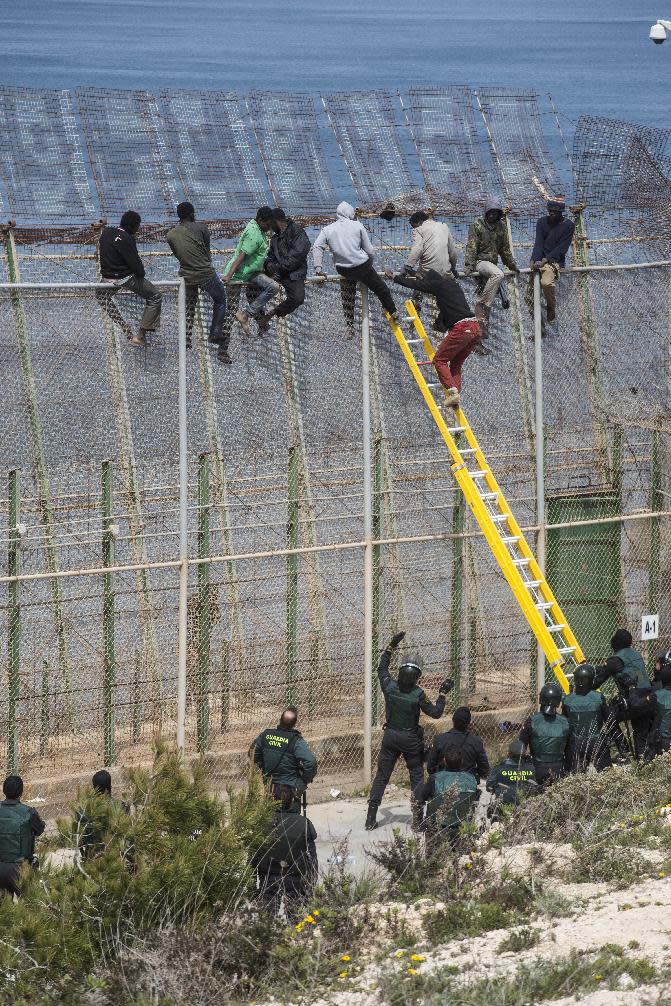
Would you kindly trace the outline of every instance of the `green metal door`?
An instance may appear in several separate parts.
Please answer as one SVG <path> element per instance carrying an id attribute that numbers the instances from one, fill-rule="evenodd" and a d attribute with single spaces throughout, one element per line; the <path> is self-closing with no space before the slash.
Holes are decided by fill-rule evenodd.
<path id="1" fill-rule="evenodd" d="M 572 630 L 581 646 L 587 660 L 596 662 L 610 655 L 609 640 L 617 627 L 621 588 L 620 522 L 613 522 L 565 528 L 548 529 L 547 577 Z M 548 500 L 548 524 L 558 524 L 575 521 L 585 521 L 616 515 L 619 511 L 619 496 L 613 493 L 584 496 L 560 496 Z"/>

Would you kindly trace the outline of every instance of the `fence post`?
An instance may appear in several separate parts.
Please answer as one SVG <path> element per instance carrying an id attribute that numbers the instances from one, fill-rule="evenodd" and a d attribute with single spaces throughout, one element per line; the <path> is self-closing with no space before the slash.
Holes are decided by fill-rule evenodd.
<path id="1" fill-rule="evenodd" d="M 463 579 L 464 563 L 463 559 L 464 541 L 461 536 L 464 526 L 464 498 L 460 491 L 457 495 L 453 513 L 453 529 L 455 536 L 453 543 L 453 560 L 451 594 L 450 631 L 450 668 L 454 683 L 453 695 L 455 707 L 460 705 L 461 685 L 461 661 L 463 626 Z"/>
<path id="2" fill-rule="evenodd" d="M 43 662 L 41 681 L 40 727 L 40 744 L 39 746 L 40 756 L 44 756 L 48 752 L 50 729 L 50 686 L 49 665 L 46 659 Z"/>
<path id="3" fill-rule="evenodd" d="M 649 565 L 648 600 L 647 611 L 652 612 L 658 610 L 660 578 L 660 554 L 661 550 L 660 517 L 651 517 L 650 522 Z M 659 430 L 653 430 L 651 448 L 651 481 L 649 505 L 649 509 L 653 511 L 661 509 L 661 482 L 660 437 Z M 649 658 L 648 670 L 652 673 L 654 661 L 654 653 Z"/>
<path id="4" fill-rule="evenodd" d="M 32 457 L 40 509 L 40 518 L 44 531 L 46 559 L 49 572 L 57 574 L 59 565 L 58 551 L 53 532 L 54 515 L 46 460 L 27 322 L 23 297 L 20 288 L 10 294 L 15 322 L 23 389 L 28 421 Z M 55 574 L 50 580 L 62 686 L 66 699 L 67 716 L 70 726 L 74 725 L 68 637 L 60 580 Z M 12 227 L 5 230 L 5 242 L 9 282 L 16 284 L 21 282 L 18 257 Z"/>
<path id="5" fill-rule="evenodd" d="M 373 446 L 373 465 L 374 479 L 372 505 L 372 539 L 379 539 L 383 537 L 384 503 L 383 495 L 384 479 L 384 456 L 381 438 L 376 436 Z M 383 574 L 382 553 L 383 545 L 373 545 L 372 554 L 372 625 L 371 629 L 372 641 L 371 645 L 372 653 L 377 653 L 380 648 L 380 632 L 382 609 Z M 379 700 L 380 694 L 377 682 L 372 681 L 372 723 L 377 725 L 379 718 Z"/>
<path id="6" fill-rule="evenodd" d="M 20 581 L 9 582 L 8 615 L 8 691 L 7 768 L 9 774 L 15 774 L 18 769 L 18 749 L 19 745 L 18 722 L 18 710 L 20 694 Z M 18 471 L 14 470 L 9 473 L 9 524 L 8 575 L 17 577 L 20 572 L 20 538 L 18 525 L 20 517 L 20 476 Z"/>
<path id="7" fill-rule="evenodd" d="M 372 483 L 371 458 L 370 347 L 369 301 L 367 287 L 361 286 L 362 308 L 361 338 L 362 372 L 362 396 L 363 402 L 362 421 L 363 469 L 363 526 L 364 538 L 363 567 L 363 670 L 364 678 L 363 701 L 364 785 L 370 784 L 372 777 L 372 709 L 373 671 L 373 560 L 372 537 Z"/>
<path id="8" fill-rule="evenodd" d="M 197 568 L 198 590 L 198 677 L 197 734 L 198 749 L 201 753 L 206 750 L 209 738 L 209 679 L 211 623 L 210 598 L 210 563 L 200 562 Z M 201 453 L 199 457 L 198 480 L 198 559 L 204 559 L 210 555 L 210 507 L 209 484 L 209 453 Z"/>
<path id="9" fill-rule="evenodd" d="M 297 630 L 298 610 L 298 556 L 290 553 L 287 557 L 286 631 L 286 655 L 287 669 L 286 704 L 290 706 L 296 703 Z M 300 456 L 301 449 L 296 443 L 289 447 L 287 524 L 287 549 L 295 549 L 299 548 L 299 506 L 298 495 Z"/>
<path id="10" fill-rule="evenodd" d="M 537 270 L 533 275 L 534 281 L 533 291 L 534 319 L 534 360 L 535 382 L 535 434 L 536 488 L 536 521 L 538 528 L 536 539 L 536 558 L 543 577 L 546 571 L 546 532 L 544 452 L 544 433 L 542 355 L 542 324 L 540 290 L 540 275 Z M 545 655 L 539 642 L 536 649 L 537 654 L 536 667 L 536 684 L 538 689 L 542 688 L 545 682 Z"/>
<path id="11" fill-rule="evenodd" d="M 187 645 L 187 632 L 188 576 L 189 572 L 188 559 L 188 475 L 187 404 L 186 367 L 186 305 L 184 280 L 180 278 L 178 292 L 178 414 L 179 436 L 179 556 L 180 560 L 179 575 L 177 693 L 177 745 L 180 752 L 184 753 L 186 728 Z"/>
<path id="12" fill-rule="evenodd" d="M 103 632 L 103 710 L 104 732 L 104 764 L 113 765 L 115 761 L 115 714 L 114 703 L 116 670 L 115 659 L 115 642 L 114 627 L 115 603 L 112 572 L 106 572 L 103 576 L 103 601 L 102 610 Z M 102 466 L 102 566 L 109 567 L 114 564 L 114 538 L 112 530 L 112 499 L 113 465 L 111 460 L 104 460 Z"/>
<path id="13" fill-rule="evenodd" d="M 231 645 L 228 640 L 224 640 L 222 647 L 222 668 L 221 691 L 221 717 L 220 721 L 221 731 L 223 733 L 229 725 L 230 713 L 230 675 L 231 653 Z"/>

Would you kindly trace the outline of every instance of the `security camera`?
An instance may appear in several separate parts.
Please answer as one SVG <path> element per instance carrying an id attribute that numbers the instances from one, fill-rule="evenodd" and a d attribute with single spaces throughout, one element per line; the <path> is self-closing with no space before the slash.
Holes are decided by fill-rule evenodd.
<path id="1" fill-rule="evenodd" d="M 649 35 L 650 38 L 655 44 L 660 45 L 665 42 L 667 35 L 667 30 L 664 24 L 659 22 L 651 27 Z"/>

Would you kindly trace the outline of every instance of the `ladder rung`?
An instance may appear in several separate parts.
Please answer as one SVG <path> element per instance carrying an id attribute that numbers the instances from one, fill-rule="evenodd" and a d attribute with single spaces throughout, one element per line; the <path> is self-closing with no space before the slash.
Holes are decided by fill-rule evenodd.
<path id="1" fill-rule="evenodd" d="M 521 535 L 514 535 L 512 536 L 502 536 L 501 541 L 506 544 L 515 543 L 521 540 Z"/>
<path id="2" fill-rule="evenodd" d="M 571 653 L 575 651 L 576 647 L 575 646 L 572 646 L 568 647 L 558 648 L 558 651 L 560 654 L 565 653 Z"/>
<path id="3" fill-rule="evenodd" d="M 561 632 L 567 628 L 566 624 L 555 624 L 547 626 L 548 631 L 552 633 L 557 632 Z"/>
<path id="4" fill-rule="evenodd" d="M 538 602 L 534 605 L 537 609 L 542 610 L 548 610 L 554 606 L 554 602 L 543 601 L 545 602 Z"/>
<path id="5" fill-rule="evenodd" d="M 473 454 L 477 452 L 477 448 L 459 448 L 459 453 L 462 455 Z"/>
<path id="6" fill-rule="evenodd" d="M 490 499 L 494 499 L 498 497 L 499 493 L 493 491 L 491 492 L 483 492 L 479 493 L 480 499 L 485 500 Z M 491 515 L 493 520 L 496 515 L 495 515 Z"/>
<path id="7" fill-rule="evenodd" d="M 524 565 L 528 564 L 532 561 L 531 558 L 516 558 L 518 559 L 513 559 L 513 563 L 516 565 Z"/>
<path id="8" fill-rule="evenodd" d="M 509 514 L 502 513 L 490 515 L 492 520 L 495 522 L 500 522 L 508 519 Z M 499 493 L 494 493 L 489 495 L 497 496 Z"/>
<path id="9" fill-rule="evenodd" d="M 470 470 L 466 469 L 472 478 L 482 478 L 488 474 L 488 470 Z"/>
<path id="10" fill-rule="evenodd" d="M 457 426 L 453 427 L 448 427 L 448 432 L 452 433 L 463 432 L 464 432 L 466 428 L 462 426 Z"/>
<path id="11" fill-rule="evenodd" d="M 525 586 L 529 588 L 535 588 L 541 585 L 543 581 L 539 580 L 528 580 L 524 582 Z"/>
<path id="12" fill-rule="evenodd" d="M 430 361 L 415 361 L 419 367 L 432 365 Z"/>
<path id="13" fill-rule="evenodd" d="M 423 341 L 420 337 L 420 339 L 406 339 L 406 344 L 409 345 L 423 343 Z"/>

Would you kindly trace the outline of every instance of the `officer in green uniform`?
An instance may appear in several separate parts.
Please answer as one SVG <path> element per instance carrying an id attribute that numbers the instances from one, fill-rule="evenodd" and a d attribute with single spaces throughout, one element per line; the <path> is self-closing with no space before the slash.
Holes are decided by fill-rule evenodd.
<path id="1" fill-rule="evenodd" d="M 660 686 L 656 693 L 656 707 L 653 731 L 656 744 L 656 753 L 663 753 L 671 750 L 671 662 L 663 661 L 660 672 Z"/>
<path id="2" fill-rule="evenodd" d="M 607 727 L 609 713 L 608 703 L 604 695 L 594 689 L 596 672 L 592 665 L 585 663 L 578 666 L 574 673 L 574 690 L 569 694 L 563 696 L 562 710 L 571 728 L 571 732 L 567 749 L 567 767 L 570 772 L 586 771 L 590 764 L 594 764 L 597 771 L 602 771 L 611 765 Z"/>
<path id="3" fill-rule="evenodd" d="M 297 729 L 298 713 L 296 707 L 289 707 L 282 713 L 278 726 L 273 729 L 264 730 L 254 741 L 251 749 L 255 763 L 262 773 L 266 782 L 276 786 L 287 786 L 293 791 L 295 800 L 299 805 L 308 784 L 312 782 L 317 772 L 317 759 Z"/>
<path id="4" fill-rule="evenodd" d="M 423 783 L 414 790 L 414 798 L 418 807 L 427 804 L 427 812 L 423 824 L 429 847 L 433 847 L 447 839 L 453 848 L 458 840 L 460 826 L 471 819 L 478 796 L 477 782 L 475 776 L 469 772 L 462 771 L 463 751 L 455 747 L 449 747 L 445 751 L 438 766 L 438 770 L 430 776 L 428 781 Z"/>
<path id="5" fill-rule="evenodd" d="M 112 796 L 112 778 L 109 772 L 103 769 L 96 772 L 93 776 L 91 782 L 93 793 L 88 795 L 84 805 L 77 810 L 75 816 L 75 833 L 81 858 L 86 859 L 101 855 L 106 849 L 106 839 L 113 829 L 114 814 L 121 810 L 125 813 L 130 813 L 130 806 L 123 801 L 118 800 Z"/>
<path id="6" fill-rule="evenodd" d="M 295 802 L 292 789 L 287 786 L 273 786 L 273 795 L 277 806 L 268 834 L 252 859 L 252 866 L 257 872 L 259 898 L 272 914 L 278 914 L 283 900 L 288 914 L 294 901 L 304 898 L 310 891 L 317 879 L 318 864 L 315 840 L 317 836 L 314 826 L 308 817 L 300 815 Z"/>
<path id="7" fill-rule="evenodd" d="M 615 656 L 621 659 L 624 665 L 624 670 L 634 679 L 634 688 L 650 688 L 650 682 L 642 655 L 632 647 L 632 635 L 627 629 L 617 629 L 611 640 L 611 646 Z"/>
<path id="8" fill-rule="evenodd" d="M 18 884 L 21 867 L 24 862 L 34 865 L 34 840 L 45 831 L 45 824 L 35 809 L 27 806 L 20 801 L 23 791 L 23 780 L 15 775 L 6 778 L 3 784 L 3 791 L 5 798 L 0 804 L 0 893 L 20 894 Z"/>
<path id="9" fill-rule="evenodd" d="M 537 788 L 535 777 L 535 770 L 532 760 L 524 754 L 524 746 L 520 740 L 510 742 L 507 758 L 492 768 L 486 780 L 486 789 L 496 798 L 490 804 L 490 817 L 494 818 L 500 806 L 508 806 L 517 804 L 527 795 Z"/>
<path id="10" fill-rule="evenodd" d="M 661 680 L 661 672 L 665 664 L 671 665 L 671 651 L 667 651 L 658 656 L 655 661 L 652 679 L 652 686 L 654 691 L 658 691 L 662 687 Z"/>
<path id="11" fill-rule="evenodd" d="M 404 660 L 399 667 L 398 680 L 392 679 L 389 673 L 389 665 L 393 653 L 405 636 L 405 632 L 398 632 L 382 653 L 378 669 L 378 677 L 385 701 L 386 719 L 378 761 L 377 772 L 371 788 L 365 827 L 367 831 L 377 827 L 376 814 L 383 795 L 399 757 L 403 756 L 410 775 L 411 792 L 423 782 L 424 739 L 422 729 L 419 724 L 420 711 L 437 720 L 444 713 L 445 697 L 454 685 L 449 678 L 441 684 L 435 705 L 430 702 L 418 684 L 422 672 L 418 657 Z M 417 824 L 415 808 L 413 804 L 413 819 Z"/>
<path id="12" fill-rule="evenodd" d="M 566 750 L 570 731 L 568 720 L 563 716 L 557 716 L 557 710 L 562 701 L 563 693 L 561 687 L 555 683 L 550 683 L 543 686 L 539 693 L 540 711 L 527 719 L 518 738 L 529 750 L 533 759 L 537 784 L 550 783 L 563 775 Z"/>

